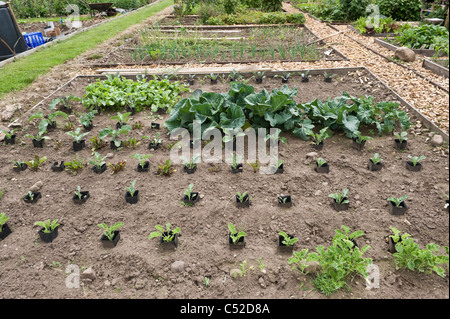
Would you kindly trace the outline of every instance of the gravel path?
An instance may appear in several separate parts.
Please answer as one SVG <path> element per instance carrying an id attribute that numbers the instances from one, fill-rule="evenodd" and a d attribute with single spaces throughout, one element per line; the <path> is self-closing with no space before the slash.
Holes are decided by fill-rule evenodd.
<path id="1" fill-rule="evenodd" d="M 383 58 L 365 48 L 343 34 L 339 34 L 323 41 L 331 43 L 342 53 L 347 56 L 350 60 L 349 66 L 363 66 L 367 68 L 388 85 L 408 102 L 422 113 L 428 117 L 438 126 L 445 131 L 449 132 L 449 95 L 445 92 L 408 70 L 393 63 L 389 63 Z M 346 33 L 357 40 L 387 57 L 393 57 L 393 52 L 386 49 L 374 43 L 374 39 L 362 36 L 355 33 L 348 29 L 346 25 L 336 26 L 341 31 Z M 449 80 L 434 74 L 421 66 L 422 60 L 418 59 L 413 63 L 407 63 L 408 67 L 414 69 L 431 80 L 445 87 L 449 88 Z M 325 24 L 306 15 L 306 24 L 318 37 L 326 37 L 337 32 Z M 299 11 L 285 2 L 284 7 L 288 12 L 297 12 Z"/>

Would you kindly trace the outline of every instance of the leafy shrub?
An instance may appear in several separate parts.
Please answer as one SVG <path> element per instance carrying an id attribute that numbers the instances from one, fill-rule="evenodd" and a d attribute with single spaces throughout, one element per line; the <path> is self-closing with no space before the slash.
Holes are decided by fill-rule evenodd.
<path id="1" fill-rule="evenodd" d="M 392 18 L 397 21 L 419 21 L 422 4 L 422 0 L 377 0 L 376 3 L 379 6 L 381 14 Z"/>
<path id="2" fill-rule="evenodd" d="M 449 35 L 449 31 L 444 27 L 436 25 L 427 24 L 423 24 L 417 27 L 411 27 L 410 25 L 406 25 L 400 30 L 402 31 L 400 35 L 396 37 L 396 41 L 402 45 L 411 48 L 418 49 L 423 47 L 427 48 L 438 43 L 442 47 L 445 47 L 445 44 L 442 46 L 443 41 L 448 41 Z"/>
<path id="3" fill-rule="evenodd" d="M 177 103 L 165 124 L 170 131 L 181 127 L 191 130 L 193 121 L 198 118 L 202 118 L 202 133 L 209 128 L 213 128 L 236 130 L 243 127 L 247 122 L 255 129 L 260 128 L 277 128 L 283 131 L 290 131 L 295 135 L 305 140 L 309 139 L 311 130 L 317 125 L 328 127 L 332 130 L 343 130 L 351 138 L 358 131 L 361 124 L 377 126 L 380 135 L 386 132 L 392 132 L 397 120 L 405 130 L 410 127 L 410 121 L 408 116 L 405 112 L 400 110 L 398 103 L 386 102 L 375 104 L 372 96 L 360 99 L 350 96 L 344 92 L 342 96 L 332 100 L 323 102 L 318 100 L 303 104 L 297 104 L 293 98 L 298 95 L 297 88 L 290 89 L 285 85 L 280 90 L 275 89 L 270 92 L 264 89 L 259 93 L 255 93 L 254 87 L 240 82 L 232 82 L 228 93 L 221 94 L 204 92 L 197 90 L 188 98 L 184 98 Z"/>
<path id="4" fill-rule="evenodd" d="M 313 261 L 320 263 L 320 269 L 314 281 L 314 285 L 318 290 L 327 295 L 330 295 L 338 290 L 347 286 L 346 280 L 355 273 L 367 278 L 367 267 L 373 263 L 371 259 L 362 257 L 365 252 L 370 249 L 370 246 L 366 246 L 361 249 L 354 244 L 354 240 L 364 234 L 363 230 L 350 233 L 350 229 L 346 226 L 341 226 L 342 230 L 335 230 L 336 234 L 332 241 L 332 245 L 327 248 L 320 246 L 315 247 L 317 252 L 308 253 L 308 249 L 305 249 L 300 252 L 294 252 L 288 263 L 301 272 L 305 274 L 308 272 L 307 263 Z"/>
<path id="5" fill-rule="evenodd" d="M 444 247 L 447 255 L 439 255 L 439 250 L 440 246 L 433 243 L 428 244 L 425 249 L 420 249 L 418 244 L 412 239 L 410 235 L 406 233 L 401 235 L 399 230 L 391 226 L 391 229 L 395 234 L 390 236 L 394 243 L 397 252 L 393 254 L 395 260 L 396 268 L 408 269 L 412 271 L 424 272 L 428 274 L 434 272 L 443 278 L 445 275 L 444 269 L 438 266 L 446 265 L 448 270 L 449 258 L 449 247 Z"/>
<path id="6" fill-rule="evenodd" d="M 385 18 L 383 17 L 379 19 L 379 25 L 378 27 L 374 26 L 374 28 L 369 28 L 367 25 L 367 18 L 365 17 L 361 17 L 356 21 L 355 26 L 355 28 L 360 32 L 363 34 L 371 32 L 374 33 L 392 33 L 399 29 L 400 27 L 393 19 L 389 17 Z M 374 23 L 372 20 L 372 25 L 374 25 Z"/>
<path id="7" fill-rule="evenodd" d="M 290 14 L 286 14 L 281 12 L 273 12 L 265 13 L 257 11 L 245 11 L 244 13 L 232 14 L 225 14 L 214 17 L 209 18 L 206 22 L 206 24 L 213 25 L 224 25 L 247 24 L 278 24 L 295 23 L 300 24 L 305 23 L 306 20 L 303 14 L 299 13 Z"/>

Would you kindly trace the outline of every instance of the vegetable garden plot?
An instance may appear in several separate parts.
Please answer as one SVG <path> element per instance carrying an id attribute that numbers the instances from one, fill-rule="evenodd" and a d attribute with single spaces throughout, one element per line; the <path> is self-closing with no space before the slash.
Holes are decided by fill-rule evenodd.
<path id="1" fill-rule="evenodd" d="M 323 150 L 316 151 L 311 143 L 284 132 L 287 144 L 281 143 L 279 158 L 284 161 L 284 173 L 271 176 L 255 174 L 252 166 L 244 162 L 242 173 L 232 175 L 229 164 L 211 165 L 200 163 L 193 175 L 184 172 L 182 164 L 168 168 L 170 141 L 163 125 L 169 118 L 168 114 L 150 114 L 148 110 L 125 116 L 126 106 L 131 103 L 118 92 L 132 84 L 122 79 L 98 77 L 109 82 L 97 82 L 95 77 L 77 77 L 33 112 L 50 113 L 48 107 L 53 98 L 72 95 L 80 97 L 88 90 L 98 96 L 108 92 L 114 105 L 124 102 L 121 108 L 95 115 L 92 129 L 86 138 L 86 147 L 77 153 L 73 149 L 73 139 L 62 130 L 70 122 L 80 127 L 76 119 L 87 110 L 78 101 L 71 102 L 74 118 L 57 117 L 57 128 L 49 133 L 43 149 L 34 149 L 25 133 L 36 133 L 38 124 L 28 124 L 29 113 L 22 120 L 24 131 L 16 131 L 16 145 L 0 145 L 0 177 L 6 191 L 0 201 L 1 211 L 8 215 L 12 232 L 2 243 L 2 287 L 6 298 L 24 295 L 31 297 L 86 298 L 100 294 L 106 298 L 235 298 L 239 290 L 241 298 L 286 298 L 294 297 L 323 298 L 319 291 L 301 292 L 298 288 L 304 279 L 306 288 L 313 288 L 314 275 L 302 276 L 287 262 L 290 256 L 279 251 L 278 245 L 280 232 L 298 238 L 293 251 L 312 250 L 318 245 L 330 246 L 335 230 L 346 224 L 353 231 L 362 230 L 364 235 L 355 239 L 359 247 L 372 246 L 363 254 L 381 268 L 383 276 L 380 289 L 366 290 L 363 278 L 349 281 L 352 297 L 371 298 L 409 298 L 444 297 L 448 292 L 448 281 L 434 274 L 428 276 L 404 270 L 396 271 L 385 239 L 392 226 L 412 234 L 422 248 L 430 242 L 448 246 L 448 216 L 444 207 L 448 186 L 448 158 L 430 149 L 424 138 L 409 136 L 408 148 L 405 152 L 396 151 L 392 135 L 377 136 L 377 127 L 361 125 L 362 134 L 372 136 L 361 152 L 352 148 L 352 141 L 339 131 L 325 140 Z M 338 74 L 327 84 L 322 73 L 312 72 L 308 82 L 301 82 L 301 75 L 292 75 L 284 89 L 280 79 L 269 75 L 258 85 L 253 78 L 246 83 L 229 83 L 228 79 L 211 85 L 209 79 L 197 76 L 191 90 L 202 89 L 204 99 L 208 92 L 245 95 L 250 102 L 265 88 L 270 96 L 288 94 L 306 111 L 314 105 L 308 103 L 316 99 L 327 101 L 336 97 L 341 99 L 317 104 L 321 111 L 331 107 L 344 109 L 343 99 L 358 106 L 359 113 L 366 107 L 397 99 L 365 70 L 328 70 L 328 74 Z M 93 160 L 91 139 L 107 127 L 115 128 L 119 121 L 133 128 L 119 138 L 126 143 L 122 149 L 112 151 L 109 144 L 98 150 L 99 162 L 106 161 L 107 171 L 97 175 L 90 163 L 74 173 L 75 156 L 81 164 Z M 63 268 L 69 264 L 92 268 L 97 272 L 95 280 L 83 283 L 90 289 L 67 289 L 58 264 Z M 58 237 L 53 239 L 52 250 L 38 239 L 36 221 L 59 219 Z M 409 210 L 401 217 L 390 214 L 387 198 L 406 195 Z M 348 188 L 349 211 L 335 212 L 328 196 Z M 13 173 L 11 161 L 34 159 L 35 154 L 47 159 L 36 168 Z M 163 250 L 156 240 L 147 240 L 156 228 L 163 238 L 178 234 L 176 250 Z M 105 251 L 99 239 L 107 227 L 112 235 L 120 227 L 120 239 L 116 246 Z M 229 250 L 230 230 L 245 231 L 245 248 Z M 36 204 L 23 204 L 22 197 L 39 180 L 41 197 Z M 405 165 L 409 155 L 425 157 L 422 172 L 408 172 Z M 386 166 L 379 172 L 369 172 L 367 165 L 377 152 Z M 251 207 L 239 209 L 234 203 L 237 193 L 251 195 Z M 329 174 L 315 172 L 315 157 L 321 157 L 329 163 Z M 137 167 L 144 158 L 137 154 L 151 154 L 149 172 L 138 172 Z M 200 200 L 192 206 L 182 205 L 183 197 L 198 191 Z M 67 172 L 54 172 L 49 168 L 54 161 L 67 161 Z M 89 199 L 81 206 L 73 202 L 74 194 L 90 191 Z M 169 267 L 177 260 L 185 263 L 185 272 L 172 274 Z M 126 204 L 125 192 L 134 193 L 138 190 L 140 198 L 135 205 Z M 279 208 L 279 197 L 291 196 L 292 208 Z M 346 99 L 343 91 L 356 97 L 372 93 L 374 99 Z M 351 293 L 339 289 L 332 298 L 349 298 Z M 142 81 L 135 81 L 133 93 L 144 92 Z M 157 150 L 148 150 L 149 141 L 161 140 Z M 229 275 L 239 267 L 243 277 Z M 318 134 L 320 116 L 313 117 Z M 192 98 L 190 93 L 178 92 L 185 98 Z M 180 86 L 173 79 L 171 91 Z M 318 153 L 306 161 L 306 153 Z M 203 285 L 204 278 L 210 279 L 210 286 Z M 44 280 L 48 289 L 38 289 Z M 160 129 L 153 128 L 152 123 L 162 124 Z M 403 285 L 398 285 L 397 276 L 401 276 Z M 68 106 L 62 100 L 59 106 Z M 396 131 L 400 124 L 395 120 Z"/>
<path id="2" fill-rule="evenodd" d="M 319 60 L 338 61 L 347 59 L 331 46 L 323 46 L 320 42 L 314 43 L 318 38 L 305 27 L 262 27 L 242 28 L 238 27 L 218 29 L 188 28 L 168 28 L 155 26 L 147 30 L 141 31 L 137 37 L 104 59 L 97 61 L 95 65 L 106 64 L 134 64 L 171 63 L 179 64 L 192 62 L 211 63 L 229 63 L 284 61 L 315 61 Z"/>

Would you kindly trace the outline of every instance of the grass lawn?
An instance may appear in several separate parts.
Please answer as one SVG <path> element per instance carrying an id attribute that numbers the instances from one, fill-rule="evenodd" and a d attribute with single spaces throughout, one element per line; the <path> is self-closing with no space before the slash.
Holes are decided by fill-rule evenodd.
<path id="1" fill-rule="evenodd" d="M 173 0 L 162 0 L 161 2 L 145 8 L 137 12 L 131 13 L 124 17 L 106 23 L 98 27 L 76 35 L 67 40 L 58 43 L 34 53 L 29 56 L 7 65 L 0 69 L 0 98 L 2 98 L 5 94 L 23 89 L 33 82 L 37 77 L 46 73 L 54 67 L 74 58 L 88 50 L 115 36 L 129 27 L 133 25 L 137 24 L 167 7 L 173 4 Z"/>
<path id="2" fill-rule="evenodd" d="M 59 22 L 61 19 L 61 17 L 49 17 L 45 18 L 35 18 L 21 19 L 17 19 L 17 22 L 20 24 L 33 23 L 38 23 L 55 22 Z M 93 19 L 90 15 L 83 15 L 85 16 L 80 16 L 79 19 L 81 21 L 87 21 Z M 66 17 L 62 17 L 63 21 L 64 21 L 68 18 Z"/>

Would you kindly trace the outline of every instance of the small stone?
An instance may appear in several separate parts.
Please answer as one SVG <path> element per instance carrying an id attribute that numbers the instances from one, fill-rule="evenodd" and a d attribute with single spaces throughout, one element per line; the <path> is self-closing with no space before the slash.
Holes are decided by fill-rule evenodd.
<path id="1" fill-rule="evenodd" d="M 318 154 L 319 153 L 313 152 L 309 152 L 311 153 L 306 154 L 306 159 L 313 160 L 315 160 L 317 158 Z"/>
<path id="2" fill-rule="evenodd" d="M 442 146 L 444 144 L 444 140 L 442 136 L 437 134 L 435 135 L 434 135 L 431 141 L 431 144 L 436 147 Z"/>
<path id="3" fill-rule="evenodd" d="M 266 288 L 266 285 L 263 278 L 261 278 L 263 277 L 259 278 L 259 283 L 262 288 Z"/>
<path id="4" fill-rule="evenodd" d="M 114 157 L 114 153 L 108 153 L 106 156 L 107 158 L 112 159 Z"/>
<path id="5" fill-rule="evenodd" d="M 323 192 L 320 190 L 319 190 L 315 192 L 315 196 L 321 196 Z"/>
<path id="6" fill-rule="evenodd" d="M 308 261 L 310 262 L 306 262 L 306 267 L 305 269 L 308 273 L 313 274 L 317 273 L 320 269 L 320 263 L 316 261 Z M 303 260 L 302 262 L 304 262 Z"/>
<path id="7" fill-rule="evenodd" d="M 395 56 L 401 60 L 407 62 L 414 62 L 416 58 L 416 55 L 414 51 L 409 48 L 405 47 L 400 47 L 402 48 L 398 48 L 395 52 Z"/>
<path id="8" fill-rule="evenodd" d="M 33 185 L 30 189 L 30 191 L 35 192 L 39 191 L 43 186 L 43 183 L 40 181 L 39 181 Z"/>
<path id="9" fill-rule="evenodd" d="M 95 280 L 96 276 L 95 271 L 91 268 L 87 268 L 80 276 L 80 277 L 82 280 L 86 280 L 87 279 L 92 281 Z"/>
<path id="10" fill-rule="evenodd" d="M 175 261 L 171 266 L 171 271 L 174 273 L 182 273 L 184 271 L 184 267 L 185 265 L 183 261 Z"/>

